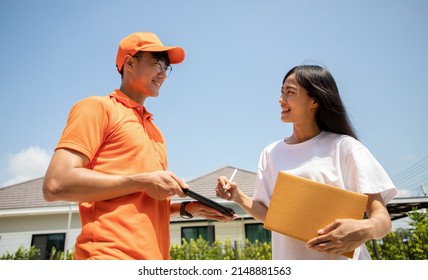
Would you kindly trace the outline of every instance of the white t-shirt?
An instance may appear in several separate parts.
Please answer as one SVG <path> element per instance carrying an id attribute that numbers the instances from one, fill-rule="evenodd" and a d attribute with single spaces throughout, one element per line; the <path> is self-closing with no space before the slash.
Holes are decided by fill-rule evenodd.
<path id="1" fill-rule="evenodd" d="M 262 151 L 259 162 L 255 189 L 253 199 L 268 207 L 279 171 L 282 171 L 319 182 L 360 193 L 370 194 L 377 193 L 381 194 L 385 204 L 392 200 L 395 196 L 397 191 L 392 181 L 383 168 L 365 146 L 355 139 L 349 136 L 324 131 L 315 137 L 305 142 L 294 144 L 287 144 L 282 140 L 272 143 Z M 296 260 L 303 259 L 317 259 L 348 259 L 340 255 L 323 254 L 305 247 L 305 243 L 296 239 L 272 231 L 272 259 L 292 259 Z M 356 249 L 353 259 L 370 259 L 370 256 L 364 244 Z"/>

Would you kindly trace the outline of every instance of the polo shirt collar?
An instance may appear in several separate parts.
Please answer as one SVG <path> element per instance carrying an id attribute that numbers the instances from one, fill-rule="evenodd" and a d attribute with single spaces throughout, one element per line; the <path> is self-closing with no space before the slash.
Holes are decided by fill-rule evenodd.
<path id="1" fill-rule="evenodd" d="M 152 118 L 150 117 L 154 116 L 149 112 L 146 110 L 144 106 L 142 106 L 130 98 L 124 93 L 121 90 L 117 89 L 116 90 L 112 92 L 109 96 L 115 99 L 126 107 L 134 109 L 138 111 L 143 116 Z"/>

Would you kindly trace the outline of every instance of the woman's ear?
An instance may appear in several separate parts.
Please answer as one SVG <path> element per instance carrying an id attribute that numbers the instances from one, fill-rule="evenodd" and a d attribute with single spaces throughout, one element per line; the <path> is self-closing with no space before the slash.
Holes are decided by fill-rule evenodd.
<path id="1" fill-rule="evenodd" d="M 319 104 L 316 99 L 313 99 L 312 102 L 312 107 L 314 108 L 318 108 Z"/>

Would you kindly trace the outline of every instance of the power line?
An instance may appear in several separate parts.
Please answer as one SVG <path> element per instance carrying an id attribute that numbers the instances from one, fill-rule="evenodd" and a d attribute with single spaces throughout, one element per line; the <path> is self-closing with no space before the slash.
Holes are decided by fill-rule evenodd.
<path id="1" fill-rule="evenodd" d="M 399 174 L 391 178 L 394 183 L 399 191 L 399 196 L 427 196 L 427 192 L 425 188 L 428 182 L 428 155 L 421 160 L 416 163 Z"/>
<path id="2" fill-rule="evenodd" d="M 399 174 L 393 177 L 393 180 L 396 181 L 400 181 L 405 180 L 416 173 L 423 171 L 424 169 L 427 170 L 428 162 L 428 156 L 426 157 L 412 166 L 405 170 Z"/>

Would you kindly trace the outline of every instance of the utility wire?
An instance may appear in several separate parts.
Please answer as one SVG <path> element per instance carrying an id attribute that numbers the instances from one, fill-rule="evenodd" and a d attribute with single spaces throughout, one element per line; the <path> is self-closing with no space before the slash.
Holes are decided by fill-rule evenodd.
<path id="1" fill-rule="evenodd" d="M 398 197 L 414 197 L 427 196 L 428 190 L 428 155 L 421 160 L 397 175 L 391 178 L 394 183 L 399 191 Z"/>

